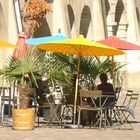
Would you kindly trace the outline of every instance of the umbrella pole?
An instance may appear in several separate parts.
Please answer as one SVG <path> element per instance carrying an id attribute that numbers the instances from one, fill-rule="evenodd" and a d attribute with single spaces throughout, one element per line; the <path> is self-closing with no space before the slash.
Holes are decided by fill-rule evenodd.
<path id="1" fill-rule="evenodd" d="M 75 94 L 74 107 L 74 115 L 73 118 L 74 116 L 73 120 L 74 118 L 73 122 L 75 125 L 76 121 L 76 110 L 77 100 L 78 90 L 79 76 L 80 62 L 80 55 L 78 55 L 78 60 L 77 73 L 76 81 L 75 90 Z"/>
<path id="2" fill-rule="evenodd" d="M 115 86 L 115 82 L 114 71 L 114 56 L 112 56 L 112 68 L 111 77 L 113 81 L 113 86 Z"/>

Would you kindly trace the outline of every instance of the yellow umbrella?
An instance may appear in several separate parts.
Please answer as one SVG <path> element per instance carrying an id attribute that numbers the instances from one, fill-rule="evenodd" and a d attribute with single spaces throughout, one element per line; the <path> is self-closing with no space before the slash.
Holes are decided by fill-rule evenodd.
<path id="1" fill-rule="evenodd" d="M 19 47 L 6 41 L 0 41 L 0 47 L 5 48 L 16 48 Z"/>
<path id="2" fill-rule="evenodd" d="M 80 35 L 79 37 L 71 39 L 56 41 L 52 42 L 48 42 L 40 44 L 37 45 L 38 48 L 44 50 L 56 52 L 60 53 L 69 54 L 77 55 L 78 57 L 77 75 L 76 82 L 75 92 L 74 109 L 74 123 L 75 125 L 76 108 L 77 95 L 78 89 L 79 70 L 80 66 L 80 57 L 83 56 L 106 56 L 119 55 L 124 54 L 124 52 L 109 46 L 96 42 L 89 40 L 83 37 L 83 35 Z"/>

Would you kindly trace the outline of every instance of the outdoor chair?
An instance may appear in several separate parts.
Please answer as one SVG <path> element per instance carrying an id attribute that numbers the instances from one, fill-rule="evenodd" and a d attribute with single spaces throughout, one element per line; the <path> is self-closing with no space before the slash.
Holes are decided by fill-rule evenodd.
<path id="1" fill-rule="evenodd" d="M 139 94 L 137 93 L 132 93 L 129 105 L 125 107 L 122 107 L 121 110 L 124 115 L 125 112 L 124 118 L 125 116 L 125 121 L 128 121 L 128 119 L 130 116 L 134 118 L 135 120 L 135 114 L 134 110 L 136 106 Z M 127 114 L 126 115 L 126 113 L 127 113 Z"/>
<path id="2" fill-rule="evenodd" d="M 115 118 L 118 118 L 116 119 L 120 124 L 120 129 L 122 125 L 123 127 L 124 125 L 125 129 L 127 129 L 127 125 L 129 125 L 130 129 L 134 129 L 133 128 L 130 122 L 130 118 L 131 116 L 134 120 L 135 118 L 135 114 L 134 110 L 136 106 L 139 94 L 134 92 L 133 91 L 130 95 L 129 93 L 130 98 L 127 104 L 126 105 L 118 106 L 114 109 Z M 125 103 L 126 102 L 126 98 L 128 98 L 127 96 L 125 99 Z M 128 96 L 128 94 L 125 95 Z"/>
<path id="3" fill-rule="evenodd" d="M 63 120 L 61 120 L 64 125 L 64 127 L 67 127 L 67 123 L 69 126 L 69 124 L 73 124 L 74 122 L 74 104 L 75 94 L 73 93 L 71 93 L 71 91 L 69 87 L 65 86 L 64 86 L 62 90 L 63 90 L 63 100 L 62 104 L 61 119 Z M 78 91 L 77 99 L 76 108 L 78 108 L 79 104 L 79 93 Z M 76 111 L 76 116 L 75 120 L 77 123 L 77 113 Z"/>
<path id="4" fill-rule="evenodd" d="M 44 119 L 43 119 L 46 123 L 47 127 L 49 125 L 51 128 L 51 125 L 61 125 L 61 109 L 63 97 L 63 93 L 61 87 L 57 86 L 52 91 L 50 86 L 50 90 L 44 91 L 44 93 L 42 93 L 42 97 L 43 96 L 45 100 L 43 100 L 44 102 L 40 104 L 39 103 L 38 110 L 38 114 L 37 112 L 38 120 L 38 126 L 39 128 L 40 120 L 40 116 L 44 117 Z"/>
<path id="5" fill-rule="evenodd" d="M 125 97 L 122 103 L 122 105 L 120 105 L 120 107 L 125 106 L 129 106 L 131 100 L 131 96 L 133 92 L 133 90 L 127 90 L 126 96 Z M 119 107 L 119 105 L 116 106 Z"/>
<path id="6" fill-rule="evenodd" d="M 62 113 L 61 117 L 62 115 L 62 121 L 64 124 L 67 123 L 73 123 L 73 119 L 74 109 L 74 94 L 66 94 L 65 96 L 64 94 L 63 106 Z"/>
<path id="7" fill-rule="evenodd" d="M 48 103 L 44 103 L 41 105 L 38 104 L 37 109 L 37 124 L 39 128 L 40 124 L 40 116 L 45 118 L 43 119 L 45 120 L 49 119 L 46 117 L 49 116 L 50 105 Z"/>
<path id="8" fill-rule="evenodd" d="M 0 118 L 1 116 L 0 120 L 1 118 L 0 122 L 3 123 L 5 118 L 7 118 L 7 125 L 9 120 L 9 119 L 11 116 L 11 109 L 13 105 L 14 101 L 14 95 L 12 90 L 12 86 L 9 86 L 5 87 L 1 87 L 1 91 L 0 95 L 1 93 L 0 98 L 0 116 L 1 114 Z"/>
<path id="9" fill-rule="evenodd" d="M 120 117 L 120 114 L 117 110 L 122 107 L 129 106 L 131 97 L 133 91 L 131 90 L 127 90 L 127 91 L 123 100 L 124 101 L 118 102 L 120 103 L 116 102 L 116 104 L 113 110 L 113 118 L 112 119 L 117 123 L 121 124 L 120 120 L 122 120 L 118 117 Z"/>
<path id="10" fill-rule="evenodd" d="M 19 101 L 17 100 L 18 98 L 18 89 L 16 85 L 14 84 L 16 83 L 9 83 L 11 82 L 7 83 L 7 85 L 0 87 L 0 120 L 1 124 L 6 123 L 4 124 L 9 125 L 9 121 L 11 120 L 12 114 L 12 109 L 13 107 L 17 107 L 19 105 Z"/>
<path id="11" fill-rule="evenodd" d="M 113 123 L 112 117 L 113 118 L 112 116 L 113 110 L 115 106 L 116 100 L 116 96 L 114 92 L 106 92 L 104 93 L 103 91 L 101 98 L 101 106 L 103 114 L 104 127 L 105 129 L 108 125 L 108 127 L 112 127 Z"/>
<path id="12" fill-rule="evenodd" d="M 80 104 L 78 108 L 78 129 L 80 125 L 82 112 L 85 111 L 88 113 L 88 112 L 92 112 L 96 114 L 95 117 L 96 122 L 95 122 L 93 127 L 95 128 L 98 124 L 99 128 L 100 129 L 101 129 L 102 117 L 102 109 L 100 108 L 101 100 L 102 91 L 100 90 L 80 90 Z M 86 104 L 85 101 L 87 100 L 87 101 L 89 100 L 92 101 L 88 103 L 90 104 Z M 91 124 L 88 125 L 91 127 Z"/>
<path id="13" fill-rule="evenodd" d="M 51 125 L 60 125 L 61 127 L 61 109 L 62 101 L 61 103 L 62 99 L 62 94 L 59 95 L 58 93 L 56 97 L 56 94 L 50 93 L 51 94 L 46 94 L 46 102 L 42 104 L 44 105 L 39 106 L 38 109 L 41 109 L 39 108 L 43 109 L 43 114 L 45 122 L 46 120 L 46 124 L 48 127 L 48 124 L 51 128 Z M 38 128 L 39 126 L 39 111 L 38 113 Z"/>
<path id="14" fill-rule="evenodd" d="M 116 100 L 116 104 L 117 104 L 121 93 L 122 87 L 116 87 L 115 90 Z"/>
<path id="15" fill-rule="evenodd" d="M 131 97 L 131 96 L 133 92 L 132 90 L 127 90 L 126 94 L 125 95 L 124 100 L 120 103 L 116 102 L 115 107 L 115 108 L 126 107 L 124 106 L 129 106 L 131 99 L 130 101 Z M 115 114 L 114 112 L 114 116 L 115 118 Z"/>

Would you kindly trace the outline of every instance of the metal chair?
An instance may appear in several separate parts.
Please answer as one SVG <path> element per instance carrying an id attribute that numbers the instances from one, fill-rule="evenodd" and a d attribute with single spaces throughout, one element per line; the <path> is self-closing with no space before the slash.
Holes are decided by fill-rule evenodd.
<path id="1" fill-rule="evenodd" d="M 11 110 L 13 106 L 14 108 L 15 103 L 15 99 L 17 96 L 17 89 L 15 85 L 15 83 L 9 82 L 8 81 L 5 85 L 5 86 L 0 87 L 0 120 L 1 124 L 6 123 L 7 126 L 9 124 L 9 120 L 11 119 L 12 112 Z"/>
<path id="2" fill-rule="evenodd" d="M 101 97 L 101 106 L 103 113 L 104 117 L 103 115 L 104 123 L 104 127 L 105 129 L 108 125 L 108 127 L 112 127 L 113 122 L 112 117 L 113 110 L 116 102 L 116 97 L 114 92 L 107 92 L 104 94 L 103 92 L 103 95 Z"/>
<path id="3" fill-rule="evenodd" d="M 134 110 L 136 106 L 139 94 L 137 93 L 132 93 L 130 101 L 129 106 L 124 107 L 123 106 L 121 110 L 123 114 L 125 113 L 124 117 L 125 115 L 125 121 L 128 121 L 128 119 L 131 115 L 135 120 L 135 114 Z M 127 112 L 127 116 L 126 114 Z"/>
<path id="4" fill-rule="evenodd" d="M 12 94 L 11 89 L 11 87 L 1 87 L 1 123 L 5 122 L 4 121 L 5 115 L 7 115 L 6 119 L 7 117 L 7 123 L 8 121 L 8 120 L 11 115 L 11 110 L 13 102 L 13 98 L 11 94 Z"/>
<path id="5" fill-rule="evenodd" d="M 78 122 L 77 126 L 78 125 L 77 127 L 79 128 L 80 124 L 82 111 L 87 111 L 96 112 L 96 119 L 97 121 L 95 122 L 93 127 L 95 128 L 98 124 L 99 125 L 99 129 L 101 129 L 102 119 L 102 109 L 100 107 L 101 103 L 101 99 L 102 91 L 100 90 L 80 90 L 80 104 L 78 110 Z M 90 104 L 85 104 L 84 100 L 87 100 L 85 99 L 89 99 L 91 100 Z M 90 126 L 91 128 L 91 123 Z"/>
<path id="6" fill-rule="evenodd" d="M 62 113 L 61 117 L 62 115 L 62 120 L 64 124 L 67 123 L 72 123 L 73 121 L 74 106 L 74 95 L 72 94 L 66 94 L 68 95 L 64 95 L 63 106 Z"/>
<path id="7" fill-rule="evenodd" d="M 121 106 L 120 104 L 120 107 L 127 106 L 129 106 L 131 100 L 131 96 L 133 92 L 133 90 L 127 90 L 127 92 L 122 104 Z M 119 107 L 119 105 L 116 106 Z"/>
<path id="8" fill-rule="evenodd" d="M 74 103 L 75 95 L 74 93 L 70 93 L 72 92 L 69 87 L 65 86 L 64 85 L 62 90 L 63 92 L 63 97 L 62 108 L 61 119 L 63 120 L 61 120 L 64 125 L 64 127 L 67 127 L 67 124 L 72 124 L 74 120 Z M 78 91 L 77 106 L 76 106 L 78 109 L 79 101 L 79 93 Z M 77 113 L 76 111 L 76 116 L 75 120 L 76 119 L 75 121 L 77 122 Z"/>
<path id="9" fill-rule="evenodd" d="M 130 116 L 131 117 L 135 119 L 135 114 L 134 110 L 136 106 L 139 94 L 134 92 L 131 92 L 131 94 L 129 94 L 129 97 L 130 97 L 128 103 L 125 105 L 121 106 L 117 106 L 114 110 L 115 117 L 118 119 L 116 119 L 120 124 L 120 129 L 122 125 L 123 126 L 126 128 L 124 129 L 127 129 L 127 125 L 129 125 L 130 129 L 134 129 L 133 128 L 131 124 L 129 118 L 130 120 Z M 129 98 L 127 97 L 125 97 L 125 104 L 126 102 L 126 98 Z M 125 95 L 128 96 L 128 94 Z"/>
<path id="10" fill-rule="evenodd" d="M 115 89 L 116 101 L 116 105 L 118 101 L 121 93 L 122 87 L 116 87 Z"/>
<path id="11" fill-rule="evenodd" d="M 131 99 L 130 101 L 131 97 L 131 96 L 133 92 L 132 90 L 127 90 L 127 91 L 125 95 L 124 99 L 121 104 L 118 104 L 116 101 L 115 109 L 120 109 L 118 108 L 129 106 Z M 116 116 L 118 116 L 114 110 L 114 115 L 115 121 L 116 119 L 117 121 Z"/>

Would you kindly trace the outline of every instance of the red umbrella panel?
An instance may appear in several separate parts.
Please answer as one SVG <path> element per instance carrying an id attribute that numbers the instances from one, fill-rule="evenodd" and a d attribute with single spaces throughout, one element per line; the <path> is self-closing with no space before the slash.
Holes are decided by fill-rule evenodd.
<path id="1" fill-rule="evenodd" d="M 122 40 L 119 38 L 118 38 L 114 35 L 111 36 L 103 40 L 100 40 L 99 42 L 106 45 L 116 48 L 122 50 L 140 50 L 140 46 L 137 45 L 124 40 Z"/>
<path id="2" fill-rule="evenodd" d="M 137 45 L 121 39 L 116 37 L 117 36 L 113 35 L 103 40 L 100 40 L 99 42 L 106 45 L 116 48 L 122 50 L 140 50 L 140 46 Z M 114 62 L 114 58 L 112 55 L 112 73 L 113 85 L 114 83 L 114 67 L 113 69 Z"/>
<path id="3" fill-rule="evenodd" d="M 21 32 L 20 34 L 19 32 L 17 44 L 15 45 L 20 46 L 14 50 L 13 55 L 14 58 L 21 58 L 25 56 L 27 51 L 27 47 L 25 41 L 25 40 L 27 37 L 27 35 L 23 32 Z"/>

